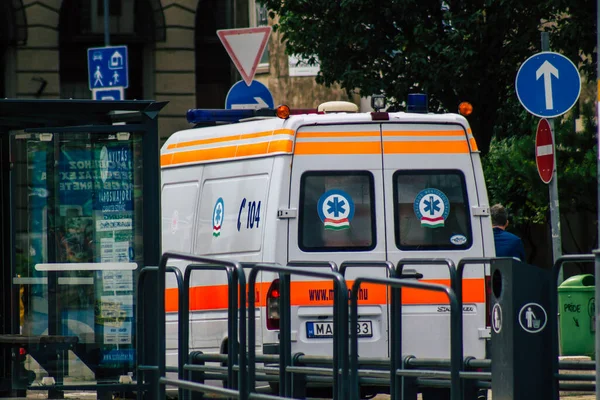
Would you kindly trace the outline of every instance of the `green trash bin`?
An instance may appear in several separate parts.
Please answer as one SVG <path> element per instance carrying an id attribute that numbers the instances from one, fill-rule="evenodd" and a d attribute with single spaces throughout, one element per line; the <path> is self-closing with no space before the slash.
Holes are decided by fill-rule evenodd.
<path id="1" fill-rule="evenodd" d="M 584 274 L 571 277 L 564 281 L 558 288 L 560 354 L 564 356 L 589 356 L 594 358 L 595 354 L 595 280 L 593 275 L 589 274 Z"/>

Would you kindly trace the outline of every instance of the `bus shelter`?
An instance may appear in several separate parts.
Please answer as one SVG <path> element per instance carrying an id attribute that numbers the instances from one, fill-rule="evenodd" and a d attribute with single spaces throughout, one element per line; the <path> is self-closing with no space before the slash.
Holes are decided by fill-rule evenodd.
<path id="1" fill-rule="evenodd" d="M 83 387 L 87 384 L 122 382 L 124 377 L 133 377 L 136 339 L 135 290 L 138 271 L 147 265 L 158 265 L 160 257 L 160 184 L 158 114 L 167 103 L 150 101 L 34 100 L 6 100 L 0 100 L 0 364 L 0 398 L 34 388 L 45 388 L 59 398 L 66 387 Z"/>

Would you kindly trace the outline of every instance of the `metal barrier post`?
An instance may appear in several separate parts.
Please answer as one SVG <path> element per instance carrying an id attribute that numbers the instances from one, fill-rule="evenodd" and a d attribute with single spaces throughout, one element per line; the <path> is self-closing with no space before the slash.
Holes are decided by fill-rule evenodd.
<path id="1" fill-rule="evenodd" d="M 238 307 L 237 294 L 238 280 L 233 268 L 228 265 L 213 265 L 191 264 L 186 267 L 184 280 L 183 291 L 180 295 L 180 299 L 183 299 L 183 305 L 179 312 L 180 353 L 187 355 L 189 351 L 189 292 L 191 281 L 191 275 L 193 271 L 203 270 L 226 271 L 228 286 L 228 371 L 228 386 L 234 388 L 238 386 L 235 377 L 233 366 L 238 363 L 238 355 L 239 349 L 237 345 L 238 336 L 237 329 Z M 183 370 L 183 363 L 178 367 Z M 182 375 L 178 378 L 183 379 Z M 184 332 L 183 336 L 180 334 Z"/>
<path id="2" fill-rule="evenodd" d="M 451 400 L 459 400 L 461 395 L 460 371 L 462 367 L 462 328 L 458 314 L 462 312 L 458 307 L 458 301 L 452 288 L 444 285 L 425 283 L 395 278 L 381 278 L 359 277 L 354 282 L 351 292 L 351 312 L 350 325 L 355 325 L 358 320 L 358 295 L 360 286 L 363 282 L 401 288 L 405 287 L 442 292 L 447 295 L 450 305 L 450 322 L 451 356 L 450 360 L 451 394 Z M 353 329 L 351 333 L 351 367 L 350 394 L 352 399 L 358 400 L 359 389 L 358 364 L 358 341 L 357 332 Z M 400 355 L 396 354 L 395 363 L 391 363 L 390 374 L 390 382 L 395 388 L 391 391 L 392 399 L 396 399 L 395 376 L 401 364 Z M 391 303 L 392 315 L 401 317 L 401 303 Z M 401 337 L 401 332 L 391 332 L 390 337 Z M 445 261 L 452 271 L 454 266 L 450 259 Z M 396 274 L 401 274 L 401 267 L 396 269 Z M 412 263 L 413 260 L 405 260 L 404 264 Z M 451 280 L 455 275 L 451 274 Z M 393 323 L 392 328 L 397 325 Z M 436 263 L 440 263 L 438 258 Z"/>
<path id="3" fill-rule="evenodd" d="M 200 351 L 194 351 L 189 354 L 189 358 L 188 362 L 192 365 L 199 365 L 204 366 L 205 362 L 200 357 L 203 353 Z M 205 383 L 204 381 L 205 371 L 189 371 L 189 378 L 192 382 L 201 383 Z M 190 396 L 190 400 L 204 400 L 204 393 L 200 392 L 192 392 Z M 187 393 L 190 391 L 184 391 Z"/>
<path id="4" fill-rule="evenodd" d="M 157 400 L 157 393 L 151 393 L 147 396 L 144 396 L 146 379 L 147 375 L 152 376 L 148 379 L 153 382 L 159 378 L 154 376 L 155 371 L 146 373 L 140 366 L 151 363 L 157 360 L 147 360 L 155 354 L 147 350 L 157 343 L 146 344 L 146 340 L 150 340 L 145 329 L 143 333 L 139 327 L 143 325 L 145 321 L 144 316 L 144 312 L 146 307 L 145 302 L 146 301 L 145 292 L 148 288 L 146 278 L 151 271 L 158 271 L 158 267 L 145 267 L 140 270 L 136 287 L 138 312 L 136 314 L 136 327 L 138 327 L 138 339 L 136 345 L 136 356 L 137 400 L 141 400 L 145 398 L 149 400 Z"/>
<path id="5" fill-rule="evenodd" d="M 390 331 L 389 335 L 390 339 L 390 394 L 396 399 L 402 399 L 402 393 L 404 393 L 401 379 L 396 379 L 395 372 L 403 363 L 402 354 L 402 288 L 399 286 L 392 286 L 390 296 Z"/>
<path id="6" fill-rule="evenodd" d="M 549 302 L 549 314 L 554 316 L 558 315 L 558 288 L 556 284 L 560 272 L 564 264 L 576 262 L 594 262 L 595 258 L 594 254 L 587 254 L 583 255 L 563 255 L 556 260 L 552 268 Z M 551 351 L 552 365 L 551 365 L 553 377 L 552 382 L 552 400 L 558 400 L 559 389 L 557 376 L 559 371 L 558 363 L 559 351 L 558 324 L 550 324 L 551 334 Z M 598 285 L 599 278 L 596 276 L 596 285 Z"/>
<path id="7" fill-rule="evenodd" d="M 279 393 L 281 397 L 291 397 L 291 388 L 290 375 L 287 370 L 287 366 L 292 365 L 291 354 L 291 317 L 290 278 L 289 274 L 279 273 L 280 290 L 279 315 L 280 319 L 279 340 L 279 353 L 280 360 L 279 369 L 280 377 L 285 377 L 280 382 Z"/>
<path id="8" fill-rule="evenodd" d="M 337 264 L 333 262 L 307 261 L 291 261 L 287 263 L 287 267 L 314 268 L 328 268 L 333 272 L 339 272 Z M 334 334 L 333 341 L 333 354 L 347 354 L 348 350 L 348 340 L 340 340 L 338 336 Z M 341 304 L 339 300 L 339 289 L 337 285 L 334 285 L 334 295 L 333 310 L 333 319 L 335 320 L 341 318 L 341 315 L 339 311 Z M 341 387 L 342 381 L 338 379 L 336 382 L 335 374 L 335 367 L 334 369 L 334 386 L 337 383 L 339 393 L 342 393 L 343 388 Z M 337 323 L 341 324 L 346 322 L 340 319 Z M 289 352 L 291 353 L 291 342 Z M 341 369 L 345 369 L 343 365 Z M 289 314 L 292 311 L 288 310 Z"/>
<path id="9" fill-rule="evenodd" d="M 455 290 L 458 299 L 462 307 L 463 300 L 462 297 L 462 292 L 463 276 L 466 265 L 479 264 L 489 264 L 492 260 L 503 259 L 508 257 L 482 257 L 480 258 L 474 257 L 470 258 L 465 258 L 460 260 L 457 266 L 457 278 L 455 284 Z"/>
<path id="10" fill-rule="evenodd" d="M 306 374 L 302 373 L 294 373 L 292 376 L 292 396 L 297 399 L 301 399 L 306 398 L 306 385 L 307 383 Z M 292 366 L 301 366 L 304 364 L 300 360 L 303 355 L 305 354 L 301 353 L 296 353 L 292 358 Z"/>
<path id="11" fill-rule="evenodd" d="M 184 353 L 180 351 L 178 354 L 178 378 L 183 380 L 184 376 L 183 366 L 187 358 L 187 351 Z M 165 271 L 174 273 L 176 278 L 177 284 L 178 292 L 181 293 L 181 291 L 183 280 L 181 272 L 179 269 L 172 267 L 167 267 Z M 184 334 L 187 334 L 187 330 L 181 330 L 182 321 L 180 319 L 179 324 L 178 335 L 178 339 L 179 343 L 183 343 Z M 185 309 L 184 308 L 183 296 L 178 296 L 178 306 L 179 310 Z M 185 398 L 183 389 L 179 387 L 178 392 L 179 398 L 183 400 Z"/>
<path id="12" fill-rule="evenodd" d="M 136 327 L 144 325 L 144 314 L 146 298 L 145 291 L 146 287 L 144 284 L 146 280 L 146 276 L 151 272 L 158 272 L 159 268 L 157 267 L 148 266 L 142 269 L 138 276 L 137 293 L 138 305 L 137 303 L 138 311 L 135 316 L 137 316 Z M 145 380 L 143 370 L 137 368 L 141 365 L 146 364 L 146 359 L 142 360 L 142 354 L 146 356 L 152 352 L 146 352 L 146 336 L 149 331 L 138 329 L 139 334 L 141 337 L 138 336 L 136 353 L 136 374 L 138 382 L 138 387 L 137 398 L 142 399 L 142 391 L 140 386 L 144 385 Z M 167 267 L 166 272 L 174 273 L 177 282 L 177 286 L 180 290 L 182 286 L 182 277 L 181 273 L 178 269 L 171 267 Z M 182 303 L 180 298 L 179 306 L 181 307 Z M 179 333 L 179 337 L 181 340 L 181 330 Z M 182 391 L 179 391 L 179 395 L 182 396 Z M 152 375 L 156 374 L 153 370 Z M 153 379 L 158 379 L 158 377 L 154 377 Z M 148 346 L 147 347 L 152 348 L 152 346 Z"/>
<path id="13" fill-rule="evenodd" d="M 418 387 L 416 381 L 417 377 L 405 376 L 404 377 L 394 373 L 393 377 L 396 381 L 395 399 L 410 400 L 417 400 L 418 396 Z M 410 360 L 415 358 L 413 356 L 407 356 L 402 358 L 401 369 L 408 369 Z"/>
<path id="14" fill-rule="evenodd" d="M 388 261 L 345 261 L 340 265 L 339 270 L 340 274 L 345 277 L 345 273 L 348 268 L 382 267 L 386 269 L 386 273 L 387 277 L 392 277 L 395 273 L 395 268 L 394 264 Z M 391 299 L 392 303 L 396 298 L 399 302 L 400 297 L 399 293 L 400 289 L 392 288 L 391 291 Z M 390 354 L 394 354 L 396 346 L 401 346 L 401 341 L 390 340 Z M 398 323 L 401 326 L 401 320 L 396 321 L 391 314 L 391 310 L 387 310 L 390 312 L 390 324 Z M 344 347 L 341 351 L 348 351 L 348 341 L 342 341 Z M 334 315 L 336 315 L 336 311 L 334 309 Z M 397 328 L 401 331 L 401 327 Z"/>
<path id="15" fill-rule="evenodd" d="M 451 329 L 450 333 L 451 343 L 450 342 L 451 375 L 454 383 L 454 375 L 456 375 L 458 386 L 458 393 L 462 396 L 462 382 L 458 378 L 459 374 L 462 369 L 462 359 L 464 351 L 463 346 L 462 304 L 458 302 L 457 310 L 452 312 L 453 309 L 451 305 L 450 320 Z M 454 296 L 458 298 L 456 291 L 457 285 L 457 276 L 455 264 L 451 259 L 445 258 L 417 259 L 415 258 L 405 258 L 400 260 L 397 264 L 394 277 L 398 278 L 402 277 L 404 267 L 408 265 L 445 265 L 448 267 L 450 282 L 450 287 Z M 452 392 L 454 385 L 452 383 L 451 392 L 451 397 L 458 399 L 458 397 L 453 397 Z M 397 356 L 398 360 L 402 356 L 400 352 Z M 456 328 L 451 327 L 456 326 Z"/>
<path id="16" fill-rule="evenodd" d="M 184 261 L 203 263 L 227 266 L 236 270 L 238 280 L 240 287 L 240 323 L 239 334 L 241 351 L 240 352 L 239 375 L 239 399 L 246 400 L 248 396 L 246 371 L 247 367 L 246 358 L 246 332 L 245 275 L 242 267 L 240 263 L 195 256 L 190 254 L 171 252 L 165 252 L 161 257 L 159 265 L 157 302 L 156 306 L 158 314 L 156 320 L 156 332 L 158 332 L 158 337 L 164 339 L 158 341 L 156 348 L 156 352 L 158 363 L 158 380 L 155 385 L 156 392 L 160 400 L 165 398 L 165 383 L 175 384 L 181 388 L 188 388 L 197 387 L 192 384 L 180 381 L 175 382 L 170 379 L 165 378 L 166 368 L 166 363 L 165 354 L 166 350 L 165 339 L 165 324 L 166 320 L 165 303 L 165 281 L 164 276 L 166 269 L 166 264 L 169 259 L 173 258 Z M 186 330 L 189 329 L 189 324 L 182 329 Z M 179 343 L 180 350 L 183 343 Z M 237 287 L 233 290 L 238 291 Z"/>
<path id="17" fill-rule="evenodd" d="M 348 291 L 343 277 L 338 273 L 333 271 L 329 272 L 314 271 L 299 269 L 293 269 L 288 266 L 281 266 L 257 264 L 250 272 L 248 280 L 249 292 L 248 303 L 248 313 L 251 317 L 255 314 L 256 302 L 255 288 L 257 276 L 260 271 L 267 271 L 279 273 L 281 275 L 296 275 L 325 278 L 333 280 L 335 286 L 337 286 L 339 291 L 339 301 L 343 304 L 348 304 Z M 336 354 L 333 360 L 333 399 L 346 399 L 347 388 L 344 384 L 348 375 L 347 366 L 347 354 Z M 256 342 L 256 323 L 255 318 L 249 318 L 248 323 L 248 380 L 253 383 L 256 378 L 256 350 L 255 346 Z M 341 341 L 348 337 L 348 323 L 340 323 L 341 320 L 347 321 L 348 310 L 347 307 L 339 307 L 340 318 L 334 318 L 334 338 L 337 336 Z M 287 382 L 287 368 L 291 366 L 291 355 L 284 356 L 280 353 L 280 386 L 289 387 Z M 342 381 L 340 384 L 339 364 L 341 359 L 342 366 Z M 281 365 L 285 366 L 285 373 L 282 374 Z M 280 324 L 280 335 L 282 334 L 282 326 Z M 282 288 L 284 286 L 280 286 L 280 293 Z M 289 310 L 289 299 L 287 309 Z M 279 337 L 288 337 L 285 335 Z M 338 301 L 337 297 L 334 302 Z M 281 296 L 285 294 L 281 292 Z M 283 301 L 281 297 L 279 301 Z"/>

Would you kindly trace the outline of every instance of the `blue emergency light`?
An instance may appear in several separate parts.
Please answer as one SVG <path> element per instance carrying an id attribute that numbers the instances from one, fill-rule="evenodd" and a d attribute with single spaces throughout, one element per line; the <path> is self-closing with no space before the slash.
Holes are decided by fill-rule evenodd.
<path id="1" fill-rule="evenodd" d="M 244 119 L 256 117 L 273 117 L 278 116 L 276 109 L 268 108 L 264 108 L 260 109 L 190 109 L 187 113 L 187 119 L 189 123 L 201 124 L 212 123 L 234 123 Z M 288 106 L 280 106 L 279 108 Z"/>
<path id="2" fill-rule="evenodd" d="M 228 122 L 230 123 L 237 122 L 242 119 L 249 118 L 255 116 L 255 110 L 248 110 L 244 109 L 236 110 L 210 109 L 191 109 L 187 111 L 187 121 L 190 123 L 200 123 L 223 122 Z"/>
<path id="3" fill-rule="evenodd" d="M 408 94 L 407 109 L 408 112 L 421 113 L 428 113 L 428 100 L 426 94 L 418 93 L 411 93 L 413 94 Z"/>

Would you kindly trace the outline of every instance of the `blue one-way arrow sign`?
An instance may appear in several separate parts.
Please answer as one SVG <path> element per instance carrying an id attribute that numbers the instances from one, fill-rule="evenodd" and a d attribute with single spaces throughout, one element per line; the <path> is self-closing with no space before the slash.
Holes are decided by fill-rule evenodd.
<path id="1" fill-rule="evenodd" d="M 528 112 L 542 118 L 552 118 L 566 113 L 576 102 L 580 94 L 581 88 L 580 76 L 576 67 L 567 57 L 555 52 L 541 52 L 532 56 L 522 64 L 517 74 L 515 85 L 518 99 Z"/>
<path id="2" fill-rule="evenodd" d="M 249 87 L 244 81 L 239 81 L 231 87 L 226 97 L 225 106 L 226 109 L 249 109 L 274 108 L 274 103 L 273 96 L 265 85 L 255 80 L 254 79 Z"/>

